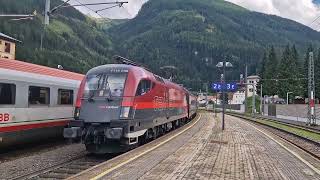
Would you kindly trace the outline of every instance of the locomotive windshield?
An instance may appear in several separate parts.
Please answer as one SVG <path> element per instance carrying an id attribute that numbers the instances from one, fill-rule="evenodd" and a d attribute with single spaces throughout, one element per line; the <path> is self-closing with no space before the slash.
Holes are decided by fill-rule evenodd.
<path id="1" fill-rule="evenodd" d="M 88 75 L 86 78 L 86 83 L 84 93 L 84 97 L 93 97 L 97 96 L 99 97 L 106 96 L 119 97 L 123 95 L 124 85 L 126 80 L 127 74 L 120 73 L 118 74 L 100 74 Z"/>

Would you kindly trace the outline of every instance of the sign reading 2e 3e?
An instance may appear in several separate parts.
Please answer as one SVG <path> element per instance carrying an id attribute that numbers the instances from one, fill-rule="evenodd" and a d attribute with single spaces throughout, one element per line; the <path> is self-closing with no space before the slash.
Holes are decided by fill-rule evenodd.
<path id="1" fill-rule="evenodd" d="M 212 89 L 216 91 L 220 91 L 224 89 L 224 90 L 229 91 L 236 91 L 237 89 L 237 83 L 222 83 L 218 82 L 220 83 L 213 83 L 212 85 Z"/>

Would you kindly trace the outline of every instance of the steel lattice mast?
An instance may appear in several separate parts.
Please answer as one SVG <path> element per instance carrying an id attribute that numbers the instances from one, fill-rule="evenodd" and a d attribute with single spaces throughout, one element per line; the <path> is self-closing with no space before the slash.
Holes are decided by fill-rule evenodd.
<path id="1" fill-rule="evenodd" d="M 309 98 L 308 109 L 308 125 L 314 125 L 316 124 L 316 120 L 315 103 L 315 84 L 314 67 L 314 61 L 313 52 L 310 52 L 309 55 L 308 75 L 308 94 Z"/>

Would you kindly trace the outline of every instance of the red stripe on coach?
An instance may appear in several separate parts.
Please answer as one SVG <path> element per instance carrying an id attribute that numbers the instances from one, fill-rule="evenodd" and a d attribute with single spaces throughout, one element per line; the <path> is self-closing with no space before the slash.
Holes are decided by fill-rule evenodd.
<path id="1" fill-rule="evenodd" d="M 0 132 L 10 132 L 26 130 L 42 128 L 50 127 L 63 126 L 67 125 L 68 121 L 69 120 L 66 120 L 62 121 L 48 122 L 44 123 L 30 124 L 19 125 L 3 127 L 0 127 Z"/>

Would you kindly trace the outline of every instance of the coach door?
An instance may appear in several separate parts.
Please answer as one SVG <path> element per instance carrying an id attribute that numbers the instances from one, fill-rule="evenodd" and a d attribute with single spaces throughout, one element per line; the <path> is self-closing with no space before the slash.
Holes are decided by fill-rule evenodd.
<path id="1" fill-rule="evenodd" d="M 170 101 L 169 92 L 169 88 L 166 87 L 165 94 L 165 104 L 166 102 L 165 115 L 168 120 L 170 117 L 170 109 L 171 111 L 170 106 Z"/>

